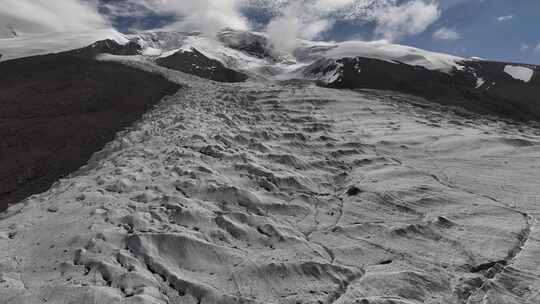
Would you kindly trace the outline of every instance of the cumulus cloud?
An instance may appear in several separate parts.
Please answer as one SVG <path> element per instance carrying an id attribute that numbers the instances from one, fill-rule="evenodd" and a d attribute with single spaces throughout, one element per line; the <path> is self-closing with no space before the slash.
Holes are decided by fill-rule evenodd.
<path id="1" fill-rule="evenodd" d="M 408 35 L 413 35 L 423 31 L 440 16 L 438 0 L 113 0 L 0 0 L 0 27 L 9 25 L 26 32 L 80 30 L 108 26 L 107 18 L 124 17 L 133 17 L 135 25 L 148 16 L 167 16 L 166 20 L 173 20 L 165 28 L 184 31 L 200 31 L 211 35 L 225 27 L 243 30 L 253 29 L 250 22 L 244 14 L 250 8 L 272 17 L 268 29 L 274 37 L 284 36 L 283 40 L 293 41 L 291 37 L 313 39 L 318 38 L 331 29 L 337 21 L 361 24 L 370 22 L 376 25 L 376 39 L 398 40 Z M 96 7 L 100 7 L 100 11 L 108 17 L 100 16 Z M 283 47 L 287 48 L 287 42 L 283 42 Z M 285 28 L 280 35 L 275 34 Z"/>
<path id="2" fill-rule="evenodd" d="M 338 18 L 342 19 L 347 18 L 342 13 L 345 8 L 351 7 L 358 0 L 315 0 L 293 1 L 281 0 L 283 1 L 245 0 L 244 4 L 248 7 L 265 10 L 274 16 L 266 26 L 266 31 L 275 50 L 279 52 L 291 52 L 296 46 L 299 39 L 308 39 L 310 40 L 320 38 L 322 34 L 331 29 Z"/>
<path id="3" fill-rule="evenodd" d="M 143 17 L 148 14 L 173 16 L 176 21 L 168 25 L 167 29 L 186 31 L 199 31 L 212 35 L 224 27 L 243 30 L 247 30 L 252 28 L 244 12 L 250 8 L 263 12 L 273 17 L 267 29 L 275 35 L 278 29 L 287 26 L 288 31 L 281 33 L 285 40 L 292 41 L 291 36 L 299 38 L 313 39 L 318 38 L 332 27 L 338 21 L 357 23 L 373 22 L 376 26 L 376 39 L 398 40 L 405 36 L 417 34 L 423 31 L 440 16 L 439 4 L 438 0 L 118 0 L 114 1 L 98 0 L 61 0 L 57 1 L 37 0 L 0 0 L 12 2 L 48 2 L 51 11 L 55 10 L 56 3 L 75 3 L 82 6 L 81 1 L 97 3 L 113 17 Z M 97 14 L 92 9 L 94 18 Z M 281 46 L 286 47 L 287 42 Z"/>
<path id="4" fill-rule="evenodd" d="M 302 26 L 302 22 L 292 9 L 290 9 L 282 15 L 275 18 L 271 20 L 267 27 L 266 31 L 273 46 L 276 50 L 281 51 L 287 52 L 292 51 L 297 44 L 297 40 L 300 34 Z"/>
<path id="5" fill-rule="evenodd" d="M 177 15 L 178 21 L 168 27 L 171 28 L 186 31 L 201 31 L 208 34 L 214 34 L 224 27 L 242 30 L 248 30 L 249 26 L 247 21 L 240 11 L 240 0 L 146 0 L 147 4 L 156 10 Z"/>
<path id="6" fill-rule="evenodd" d="M 461 38 L 461 35 L 455 30 L 444 27 L 439 29 L 433 33 L 433 38 L 438 40 L 451 41 L 457 40 Z"/>
<path id="7" fill-rule="evenodd" d="M 160 15 L 171 15 L 175 17 L 176 21 L 166 27 L 166 29 L 184 31 L 199 31 L 211 35 L 226 27 L 236 29 L 246 30 L 249 29 L 249 24 L 246 18 L 242 15 L 241 10 L 242 5 L 245 0 L 121 0 L 119 1 L 104 3 L 101 7 L 106 9 L 109 15 L 115 17 L 119 16 L 124 17 L 139 17 L 150 13 Z"/>
<path id="8" fill-rule="evenodd" d="M 19 33 L 40 33 L 45 32 L 84 31 L 99 28 L 107 27 L 107 21 L 97 11 L 96 6 L 90 3 L 77 0 L 0 0 L 0 28 L 12 28 Z"/>
<path id="9" fill-rule="evenodd" d="M 440 17 L 440 10 L 437 2 L 430 0 L 411 0 L 407 1 L 389 0 L 298 0 L 294 1 L 280 0 L 271 1 L 261 0 L 245 0 L 245 4 L 270 10 L 274 16 L 267 27 L 267 31 L 276 48 L 283 50 L 289 50 L 294 47 L 297 38 L 312 39 L 320 38 L 322 34 L 330 30 L 337 21 L 342 21 L 362 23 L 371 22 L 376 25 L 375 38 L 383 38 L 390 41 L 399 40 L 409 35 L 413 35 L 423 32 L 430 25 Z"/>
<path id="10" fill-rule="evenodd" d="M 514 19 L 514 15 L 508 15 L 504 16 L 501 16 L 496 19 L 500 22 L 509 21 L 513 19 Z"/>
<path id="11" fill-rule="evenodd" d="M 440 16 L 441 12 L 436 2 L 426 2 L 419 0 L 411 1 L 401 5 L 392 5 L 375 10 L 373 13 L 374 18 L 377 22 L 376 33 L 380 35 L 384 38 L 390 41 L 398 40 L 405 36 L 418 34 L 425 31 L 427 27 L 437 20 Z"/>
<path id="12" fill-rule="evenodd" d="M 520 46 L 520 51 L 524 52 L 529 50 L 531 48 L 530 45 L 526 44 L 522 44 L 521 48 Z"/>
<path id="13" fill-rule="evenodd" d="M 329 19 L 322 18 L 316 15 L 304 15 L 302 7 L 299 3 L 295 3 L 286 7 L 281 14 L 272 19 L 267 26 L 266 31 L 274 48 L 278 51 L 291 52 L 296 46 L 299 38 L 306 39 L 312 39 L 316 38 L 322 33 L 329 29 L 332 25 L 333 21 Z M 327 0 L 318 0 L 321 1 L 329 1 Z"/>
<path id="14" fill-rule="evenodd" d="M 105 0 L 93 0 L 99 3 L 99 8 L 107 15 L 111 17 L 133 17 L 135 18 L 140 17 L 144 17 L 153 12 L 153 10 L 145 1 L 135 0 L 108 1 Z"/>

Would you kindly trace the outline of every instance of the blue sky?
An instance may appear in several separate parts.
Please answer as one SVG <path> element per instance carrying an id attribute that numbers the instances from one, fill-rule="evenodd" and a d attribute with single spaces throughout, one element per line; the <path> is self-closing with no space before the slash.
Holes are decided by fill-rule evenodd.
<path id="1" fill-rule="evenodd" d="M 421 0 L 425 3 L 436 3 L 438 12 L 438 17 L 428 21 L 427 26 L 420 31 L 393 38 L 393 42 L 468 57 L 478 57 L 493 60 L 540 64 L 540 0 L 441 0 L 437 1 Z M 332 19 L 332 26 L 328 29 L 311 38 L 323 40 L 335 40 L 340 41 L 352 39 L 373 40 L 384 38 L 378 29 L 378 20 L 361 14 L 356 18 L 342 18 L 342 12 L 323 16 Z M 271 19 L 283 12 L 269 9 L 270 5 L 254 5 L 241 8 L 241 13 L 243 17 L 247 18 L 252 29 L 263 30 Z M 126 31 L 133 25 L 131 21 L 136 20 L 136 24 L 148 28 L 166 24 L 174 20 L 169 13 L 161 15 L 155 13 L 134 18 L 124 17 L 113 19 L 119 29 Z M 403 5 L 414 0 L 395 0 L 394 5 Z M 332 0 L 326 0 L 325 3 L 332 3 Z"/>
<path id="2" fill-rule="evenodd" d="M 521 62 L 526 63 L 540 64 L 540 0 L 473 0 L 471 1 L 455 1 L 442 11 L 441 17 L 427 28 L 423 33 L 405 38 L 402 43 L 437 51 L 446 52 L 462 56 L 476 56 L 493 60 Z M 443 27 L 456 32 L 458 36 L 447 40 L 434 38 L 435 32 Z"/>

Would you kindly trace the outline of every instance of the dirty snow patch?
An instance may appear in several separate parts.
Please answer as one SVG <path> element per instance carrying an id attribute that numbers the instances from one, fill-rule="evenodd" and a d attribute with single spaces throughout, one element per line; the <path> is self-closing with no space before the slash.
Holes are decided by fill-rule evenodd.
<path id="1" fill-rule="evenodd" d="M 534 74 L 534 72 L 532 69 L 520 66 L 505 65 L 504 72 L 508 74 L 514 78 L 514 79 L 521 80 L 525 82 L 529 82 Z"/>

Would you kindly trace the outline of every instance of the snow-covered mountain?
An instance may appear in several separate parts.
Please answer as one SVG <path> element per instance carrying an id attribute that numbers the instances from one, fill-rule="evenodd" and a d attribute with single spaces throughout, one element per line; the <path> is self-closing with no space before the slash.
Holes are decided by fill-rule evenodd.
<path id="1" fill-rule="evenodd" d="M 467 59 L 381 42 L 330 43 L 301 41 L 291 53 L 275 50 L 265 34 L 226 30 L 212 39 L 196 33 L 147 32 L 126 36 L 112 31 L 0 39 L 0 51 L 6 55 L 0 66 L 0 101 L 9 111 L 1 113 L 0 167 L 23 168 L 0 176 L 0 198 L 23 188 L 30 182 L 42 182 L 50 172 L 41 168 L 50 163 L 61 167 L 75 161 L 63 156 L 74 146 L 89 145 L 98 150 L 79 171 L 61 171 L 48 191 L 33 194 L 0 214 L 0 304 L 74 303 L 89 304 L 277 303 L 382 304 L 540 304 L 540 216 L 539 191 L 540 133 L 538 124 L 505 119 L 540 120 L 537 67 Z M 104 143 L 106 125 L 127 127 Z M 10 160 L 20 156 L 32 160 L 33 165 Z M 502 119 L 479 114 L 498 114 Z M 61 51 L 53 55 L 26 57 Z"/>
<path id="2" fill-rule="evenodd" d="M 492 87 L 495 80 L 492 73 L 507 75 L 506 80 L 512 79 L 528 83 L 537 79 L 537 67 L 529 65 L 505 64 L 500 71 L 482 67 L 486 61 L 465 58 L 444 54 L 431 52 L 411 47 L 393 44 L 383 41 L 368 42 L 352 41 L 339 43 L 299 41 L 297 46 L 290 54 L 273 49 L 272 44 L 268 37 L 262 33 L 224 30 L 215 37 L 207 37 L 197 33 L 149 31 L 133 35 L 123 35 L 111 29 L 105 29 L 92 32 L 76 33 L 57 33 L 34 35 L 27 35 L 0 40 L 0 52 L 3 56 L 2 60 L 7 60 L 77 49 L 101 40 L 111 40 L 123 46 L 130 41 L 140 46 L 139 55 L 151 58 L 165 58 L 179 51 L 188 52 L 195 50 L 210 59 L 219 61 L 224 67 L 257 76 L 268 77 L 273 76 L 278 79 L 305 78 L 321 81 L 329 85 L 344 86 L 338 82 L 346 82 L 351 77 L 350 73 L 344 75 L 344 70 L 354 70 L 360 74 L 362 70 L 360 62 L 352 62 L 356 59 L 388 63 L 398 66 L 405 66 L 412 70 L 424 70 L 451 75 L 462 73 L 468 75 L 474 82 L 470 85 L 479 89 Z"/>
<path id="3" fill-rule="evenodd" d="M 27 57 L 67 51 L 82 48 L 98 41 L 110 39 L 122 44 L 129 42 L 124 35 L 112 29 L 101 29 L 101 30 L 78 32 L 72 32 L 33 34 L 28 34 L 12 37 L 8 39 L 0 39 L 0 53 L 2 56 L 0 59 L 3 61 Z"/>
<path id="4" fill-rule="evenodd" d="M 416 95 L 446 105 L 453 105 L 484 114 L 491 114 L 521 120 L 540 120 L 538 95 L 540 90 L 539 66 L 493 62 L 469 58 L 463 58 L 380 41 L 374 42 L 364 42 L 354 41 L 338 43 L 299 41 L 297 47 L 290 53 L 275 50 L 267 36 L 261 33 L 224 30 L 215 37 L 210 38 L 197 33 L 159 32 L 148 32 L 122 37 L 116 51 L 107 52 L 118 55 L 126 55 L 117 51 L 129 41 L 140 46 L 138 58 L 146 60 L 155 60 L 158 64 L 209 79 L 227 82 L 243 81 L 250 77 L 254 79 L 285 80 L 298 79 L 315 81 L 321 85 L 341 89 L 368 89 L 391 90 Z M 484 105 L 497 103 L 498 107 L 488 107 Z"/>

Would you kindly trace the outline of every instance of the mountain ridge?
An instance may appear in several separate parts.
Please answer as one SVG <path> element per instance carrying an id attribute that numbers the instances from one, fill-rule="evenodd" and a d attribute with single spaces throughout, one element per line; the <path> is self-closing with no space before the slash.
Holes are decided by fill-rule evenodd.
<path id="1" fill-rule="evenodd" d="M 121 56 L 137 56 L 145 60 L 153 60 L 168 67 L 209 79 L 227 82 L 245 81 L 249 78 L 285 81 L 296 79 L 316 81 L 320 85 L 338 89 L 369 89 L 392 90 L 415 95 L 443 105 L 458 106 L 477 113 L 495 115 L 520 121 L 540 121 L 540 101 L 536 98 L 540 93 L 540 68 L 534 65 L 496 62 L 483 60 L 462 58 L 379 41 L 371 42 L 350 41 L 341 43 L 298 41 L 297 47 L 290 53 L 275 50 L 270 39 L 263 33 L 236 31 L 227 29 L 220 32 L 215 39 L 196 33 L 149 31 L 131 35 L 114 34 L 106 31 L 99 35 L 114 35 L 112 39 L 97 41 L 82 49 L 71 50 L 69 54 L 91 58 L 103 53 Z M 81 42 L 88 38 L 83 35 Z"/>

